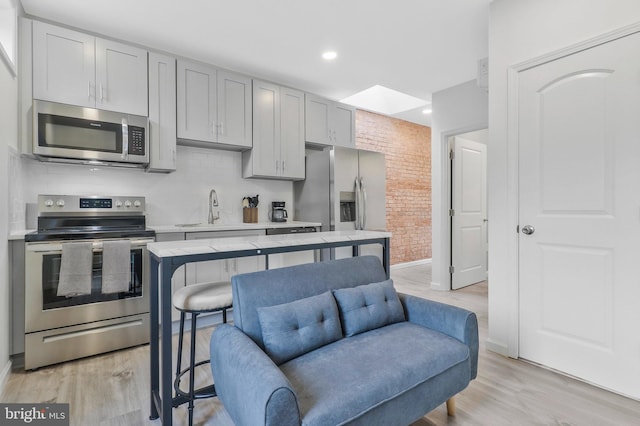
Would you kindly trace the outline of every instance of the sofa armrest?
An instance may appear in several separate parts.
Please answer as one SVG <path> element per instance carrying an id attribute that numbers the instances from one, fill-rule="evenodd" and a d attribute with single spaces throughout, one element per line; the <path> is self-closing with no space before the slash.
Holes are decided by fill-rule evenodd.
<path id="1" fill-rule="evenodd" d="M 211 366 L 217 394 L 236 425 L 294 425 L 298 426 L 301 422 L 296 395 L 286 377 L 267 355 L 246 335 L 234 326 L 223 324 L 216 328 L 212 335 L 210 344 Z"/>
<path id="2" fill-rule="evenodd" d="M 468 346 L 470 353 L 470 359 L 471 379 L 476 378 L 477 374 L 479 340 L 477 318 L 473 312 L 453 306 L 405 294 L 399 294 L 400 298 L 405 310 L 405 314 L 408 321 L 443 333 L 455 338 Z"/>

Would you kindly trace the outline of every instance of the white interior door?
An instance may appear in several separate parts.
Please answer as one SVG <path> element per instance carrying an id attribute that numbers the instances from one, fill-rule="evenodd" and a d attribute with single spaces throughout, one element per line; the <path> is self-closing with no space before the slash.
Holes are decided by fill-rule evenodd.
<path id="1" fill-rule="evenodd" d="M 640 317 L 640 111 L 640 34 L 634 34 L 524 71 L 519 74 L 518 129 L 519 170 L 519 353 L 521 357 L 567 373 L 634 398 L 640 398 L 640 335 L 637 330 Z"/>
<path id="2" fill-rule="evenodd" d="M 454 212 L 452 219 L 452 264 L 454 268 L 452 276 L 452 289 L 458 289 L 487 279 L 487 241 L 486 154 L 486 145 L 460 137 L 454 137 L 453 180 L 453 187 L 452 208 Z"/>

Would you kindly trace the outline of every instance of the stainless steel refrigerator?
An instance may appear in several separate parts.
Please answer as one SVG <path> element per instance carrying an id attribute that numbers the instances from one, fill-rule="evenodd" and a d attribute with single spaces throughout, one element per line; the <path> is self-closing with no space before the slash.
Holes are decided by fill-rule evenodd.
<path id="1" fill-rule="evenodd" d="M 386 207 L 385 202 L 386 186 L 385 159 L 384 154 L 370 151 L 336 147 L 321 151 L 306 150 L 306 179 L 294 183 L 294 219 L 301 221 L 322 222 L 322 231 L 345 230 L 386 230 Z M 378 245 L 362 246 L 360 254 L 375 254 L 381 257 L 382 251 Z M 336 258 L 351 257 L 351 248 L 337 248 L 332 255 Z M 329 254 L 325 251 L 321 257 L 326 258 Z"/>

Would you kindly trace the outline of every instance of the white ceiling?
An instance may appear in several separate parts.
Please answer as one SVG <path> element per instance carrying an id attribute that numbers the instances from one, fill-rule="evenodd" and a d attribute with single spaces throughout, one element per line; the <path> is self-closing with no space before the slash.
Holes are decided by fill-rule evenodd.
<path id="1" fill-rule="evenodd" d="M 476 78 L 478 60 L 488 56 L 488 11 L 490 0 L 161 0 L 21 0 L 26 14 L 205 62 L 317 94 L 335 100 L 339 100 L 377 84 L 429 101 L 432 93 Z M 421 108 L 393 116 L 430 126 L 430 117 L 421 113 Z M 322 59 L 321 54 L 326 50 L 338 51 L 338 58 L 330 63 Z"/>

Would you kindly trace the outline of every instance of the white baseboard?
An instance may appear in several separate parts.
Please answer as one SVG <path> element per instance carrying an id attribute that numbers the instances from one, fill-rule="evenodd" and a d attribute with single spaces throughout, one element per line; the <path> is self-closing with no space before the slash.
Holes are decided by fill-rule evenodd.
<path id="1" fill-rule="evenodd" d="M 1 394 L 9 378 L 11 370 L 12 364 L 11 360 L 8 360 L 4 367 L 0 373 L 0 394 Z"/>
<path id="2" fill-rule="evenodd" d="M 506 344 L 499 343 L 494 341 L 490 339 L 486 339 L 485 342 L 487 350 L 497 353 L 506 357 L 509 357 L 509 352 L 508 348 Z"/>
<path id="3" fill-rule="evenodd" d="M 436 282 L 432 281 L 430 286 L 432 290 L 441 291 L 450 291 L 451 289 L 447 286 L 445 286 L 441 283 Z"/>
<path id="4" fill-rule="evenodd" d="M 391 266 L 391 270 L 398 269 L 406 268 L 419 265 L 430 264 L 432 263 L 432 258 L 427 258 L 429 259 L 424 259 L 408 262 L 403 263 L 395 264 Z"/>

